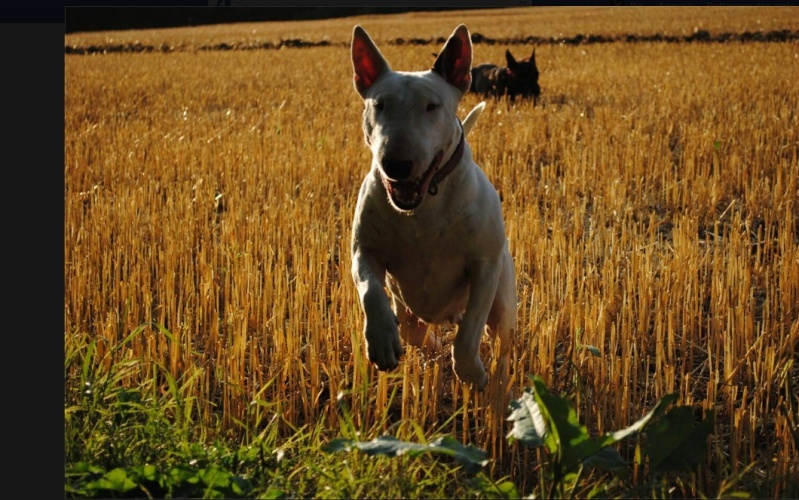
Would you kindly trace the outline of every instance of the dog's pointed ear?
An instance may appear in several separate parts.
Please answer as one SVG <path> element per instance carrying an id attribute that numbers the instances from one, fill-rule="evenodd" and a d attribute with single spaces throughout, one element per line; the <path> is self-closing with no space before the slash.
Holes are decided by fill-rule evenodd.
<path id="1" fill-rule="evenodd" d="M 444 47 L 436 59 L 431 69 L 443 77 L 446 81 L 460 90 L 464 93 L 468 91 L 471 85 L 472 42 L 469 32 L 465 25 L 461 24 L 455 29 L 446 42 Z"/>
<path id="2" fill-rule="evenodd" d="M 532 52 L 529 58 L 529 61 L 534 65 L 532 66 L 536 66 L 535 55 L 535 47 L 533 47 Z"/>
<path id="3" fill-rule="evenodd" d="M 506 57 L 507 65 L 512 71 L 516 70 L 517 64 L 517 62 L 514 57 L 508 49 L 506 49 Z"/>
<path id="4" fill-rule="evenodd" d="M 354 72 L 353 80 L 355 88 L 359 94 L 363 97 L 370 87 L 385 73 L 391 69 L 388 63 L 365 30 L 361 26 L 356 25 L 353 31 L 353 35 L 351 45 L 351 54 Z"/>

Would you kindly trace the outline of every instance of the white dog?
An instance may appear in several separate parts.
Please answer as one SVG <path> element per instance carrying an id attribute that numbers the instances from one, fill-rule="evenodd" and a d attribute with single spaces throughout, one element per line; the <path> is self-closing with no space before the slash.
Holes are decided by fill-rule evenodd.
<path id="1" fill-rule="evenodd" d="M 369 359 L 381 371 L 395 368 L 404 352 L 400 338 L 415 346 L 440 347 L 438 337 L 427 335 L 427 324 L 458 324 L 452 350 L 454 369 L 459 379 L 483 389 L 489 379 L 479 354 L 481 337 L 487 325 L 490 335 L 500 337 L 498 372 L 502 385 L 508 377 L 508 359 L 516 326 L 516 299 L 514 266 L 508 248 L 499 195 L 473 158 L 465 136 L 482 109 L 479 105 L 462 125 L 456 114 L 461 97 L 469 90 L 471 82 L 472 43 L 467 28 L 462 24 L 452 33 L 430 70 L 418 72 L 394 72 L 367 33 L 359 25 L 354 28 L 351 49 L 355 88 L 364 101 L 363 133 L 372 153 L 372 165 L 361 186 L 354 215 L 352 242 L 352 274 L 365 316 L 364 335 Z"/>

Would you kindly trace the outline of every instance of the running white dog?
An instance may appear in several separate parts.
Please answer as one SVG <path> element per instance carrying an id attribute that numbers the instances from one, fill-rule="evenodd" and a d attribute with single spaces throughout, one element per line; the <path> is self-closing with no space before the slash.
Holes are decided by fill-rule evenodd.
<path id="1" fill-rule="evenodd" d="M 465 137 L 482 109 L 480 104 L 461 125 L 456 113 L 460 101 L 471 85 L 472 42 L 467 28 L 462 24 L 455 29 L 429 71 L 394 72 L 367 33 L 359 25 L 354 28 L 351 49 L 355 88 L 364 101 L 363 133 L 372 153 L 372 165 L 361 186 L 354 216 L 352 240 L 352 274 L 365 316 L 364 336 L 369 360 L 380 370 L 394 370 L 404 352 L 400 338 L 417 347 L 439 348 L 441 343 L 435 335 L 427 335 L 427 324 L 458 324 L 452 350 L 454 369 L 459 379 L 483 389 L 489 379 L 479 353 L 481 337 L 487 325 L 490 335 L 500 337 L 500 349 L 497 368 L 499 390 L 507 382 L 509 353 L 516 326 L 515 268 L 509 254 L 499 195 L 475 161 Z M 384 288 L 390 290 L 391 302 Z"/>

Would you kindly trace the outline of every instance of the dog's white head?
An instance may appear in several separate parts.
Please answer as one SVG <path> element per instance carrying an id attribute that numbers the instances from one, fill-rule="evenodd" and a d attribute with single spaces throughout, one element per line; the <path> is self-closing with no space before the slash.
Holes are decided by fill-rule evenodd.
<path id="1" fill-rule="evenodd" d="M 410 212 L 419 207 L 431 186 L 434 176 L 449 159 L 458 146 L 463 134 L 456 112 L 459 101 L 471 84 L 472 42 L 466 26 L 460 25 L 452 33 L 430 70 L 417 72 L 392 71 L 390 66 L 369 36 L 360 26 L 355 26 L 351 47 L 355 88 L 364 100 L 363 127 L 366 142 L 371 148 L 374 168 L 378 170 L 390 202 L 399 211 Z"/>

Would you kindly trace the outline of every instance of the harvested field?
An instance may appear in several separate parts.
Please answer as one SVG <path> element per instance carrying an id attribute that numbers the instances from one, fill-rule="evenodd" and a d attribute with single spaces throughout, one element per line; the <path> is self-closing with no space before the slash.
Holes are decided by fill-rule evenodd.
<path id="1" fill-rule="evenodd" d="M 360 127 L 362 104 L 353 88 L 348 46 L 353 24 L 365 26 L 396 70 L 428 68 L 443 39 L 462 21 L 475 36 L 475 63 L 504 61 L 504 50 L 535 44 L 542 92 L 539 104 L 490 101 L 469 138 L 476 159 L 500 193 L 517 274 L 519 333 L 512 367 L 514 392 L 520 394 L 530 374 L 541 374 L 553 392 L 571 395 L 581 422 L 596 434 L 626 427 L 650 410 L 657 400 L 671 392 L 700 415 L 712 409 L 717 417 L 706 464 L 698 468 L 684 494 L 714 493 L 725 479 L 737 476 L 752 494 L 777 498 L 799 495 L 799 396 L 799 41 L 799 10 L 792 7 L 645 8 L 543 7 L 359 17 L 320 21 L 230 24 L 190 28 L 68 34 L 65 38 L 65 345 L 96 342 L 98 360 L 135 362 L 136 370 L 119 383 L 129 386 L 169 377 L 192 388 L 185 415 L 211 437 L 257 433 L 253 401 L 267 401 L 285 436 L 306 424 L 336 431 L 338 394 L 345 398 L 359 426 L 379 434 L 411 420 L 428 434 L 445 433 L 490 452 L 492 476 L 507 476 L 525 493 L 535 486 L 537 457 L 506 442 L 507 422 L 486 417 L 485 399 L 453 378 L 449 352 L 429 357 L 410 348 L 396 373 L 383 374 L 366 365 L 361 336 L 363 321 L 350 274 L 349 238 L 356 194 L 371 160 Z M 74 393 L 83 366 L 66 364 L 65 392 Z M 480 99 L 467 94 L 459 114 L 462 119 Z M 632 463 L 635 442 L 618 450 Z"/>

